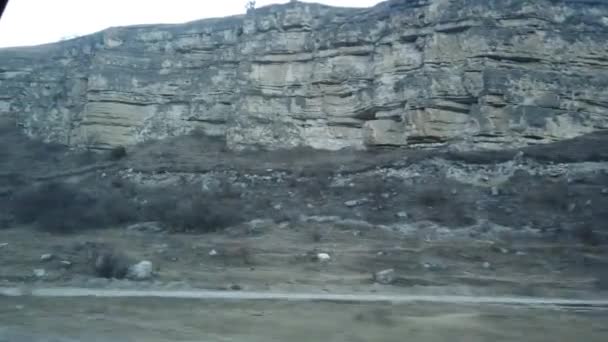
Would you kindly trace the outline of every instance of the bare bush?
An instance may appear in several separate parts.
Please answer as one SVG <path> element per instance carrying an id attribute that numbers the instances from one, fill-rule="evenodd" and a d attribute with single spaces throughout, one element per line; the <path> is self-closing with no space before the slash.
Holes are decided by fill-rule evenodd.
<path id="1" fill-rule="evenodd" d="M 567 209 L 569 205 L 568 200 L 569 189 L 567 184 L 561 183 L 557 183 L 553 184 L 547 184 L 541 188 L 534 189 L 526 193 L 523 198 L 525 204 L 539 207 L 540 209 L 549 210 L 557 210 L 561 211 Z"/>
<path id="2" fill-rule="evenodd" d="M 587 225 L 585 225 L 578 228 L 575 232 L 576 236 L 581 243 L 588 246 L 597 246 L 602 243 L 601 238 L 593 229 L 593 228 Z"/>
<path id="3" fill-rule="evenodd" d="M 416 195 L 415 194 L 417 203 L 423 206 L 429 207 L 433 207 L 440 206 L 444 204 L 448 201 L 448 196 L 445 190 L 438 188 L 433 188 L 418 192 Z"/>
<path id="4" fill-rule="evenodd" d="M 116 253 L 111 251 L 105 251 L 96 256 L 94 263 L 94 272 L 96 276 L 104 278 L 110 278 L 121 279 L 125 278 L 128 272 L 129 265 L 129 261 L 127 257 L 121 254 Z"/>
<path id="5" fill-rule="evenodd" d="M 127 151 L 125 147 L 123 146 L 116 146 L 110 150 L 109 158 L 114 161 L 122 159 L 126 157 L 127 155 Z"/>
<path id="6" fill-rule="evenodd" d="M 172 194 L 165 191 L 159 191 L 148 195 L 144 213 L 146 220 L 153 220 L 162 222 L 173 231 L 186 232 L 214 232 L 245 221 L 243 217 L 241 201 L 230 192 L 206 193 L 199 191 L 183 189 Z"/>
<path id="7" fill-rule="evenodd" d="M 385 309 L 381 308 L 379 309 L 371 309 L 366 311 L 362 311 L 356 314 L 353 319 L 358 322 L 367 322 L 384 326 L 392 326 L 396 324 L 393 318 L 393 312 L 389 309 Z"/>
<path id="8" fill-rule="evenodd" d="M 127 222 L 135 219 L 136 210 L 130 201 L 119 193 L 110 189 L 84 190 L 70 184 L 57 182 L 53 182 L 28 187 L 15 194 L 11 204 L 12 212 L 18 222 L 25 224 L 34 224 L 42 230 L 66 233 L 91 228 L 97 228 Z"/>
<path id="9" fill-rule="evenodd" d="M 475 223 L 474 214 L 470 209 L 465 196 L 460 195 L 456 192 L 450 193 L 446 187 L 431 186 L 418 191 L 414 195 L 414 199 L 415 203 L 419 208 L 425 218 L 449 227 L 459 227 L 471 225 Z"/>
<path id="10" fill-rule="evenodd" d="M 241 242 L 233 242 L 235 243 L 230 243 L 224 246 L 220 249 L 219 253 L 225 263 L 232 265 L 250 266 L 255 264 L 254 254 L 252 249 L 247 243 Z"/>
<path id="11" fill-rule="evenodd" d="M 312 233 L 312 238 L 313 242 L 317 242 L 317 243 L 322 241 L 323 240 L 323 236 L 322 232 L 319 229 L 315 229 Z"/>
<path id="12" fill-rule="evenodd" d="M 599 272 L 600 273 L 596 276 L 595 285 L 596 289 L 605 291 L 608 290 L 608 272 L 603 270 Z"/>

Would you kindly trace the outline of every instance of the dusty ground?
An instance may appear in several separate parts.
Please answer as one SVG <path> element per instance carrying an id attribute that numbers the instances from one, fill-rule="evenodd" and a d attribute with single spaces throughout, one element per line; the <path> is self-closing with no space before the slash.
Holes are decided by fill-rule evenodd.
<path id="1" fill-rule="evenodd" d="M 440 341 L 605 341 L 608 333 L 605 323 L 608 316 L 606 311 L 582 311 L 516 308 L 501 306 L 478 306 L 431 304 L 419 305 L 309 303 L 250 301 L 242 302 L 145 299 L 56 299 L 0 298 L 0 341 L 20 342 L 127 341 L 261 341 L 401 341 L 408 340 L 425 342 Z"/>
<path id="2" fill-rule="evenodd" d="M 380 226 L 368 226 L 357 222 L 327 223 L 304 222 L 279 225 L 267 221 L 251 225 L 242 225 L 223 232 L 200 235 L 135 232 L 120 228 L 65 235 L 42 233 L 24 228 L 3 230 L 2 234 L 0 287 L 26 283 L 34 286 L 46 284 L 95 287 L 241 289 L 245 290 L 410 293 L 488 294 L 535 296 L 596 297 L 606 290 L 604 267 L 608 262 L 607 246 L 592 247 L 579 244 L 548 243 L 540 241 L 494 241 L 479 239 L 444 238 L 431 234 L 434 230 L 428 229 L 428 236 L 407 236 Z M 138 282 L 102 279 L 95 276 L 89 255 L 90 249 L 102 246 L 123 252 L 133 261 L 150 260 L 155 266 L 156 273 L 152 281 Z M 371 273 L 389 268 L 395 269 L 397 278 L 393 285 L 381 285 L 373 283 Z M 333 258 L 328 262 L 314 261 L 314 254 L 325 251 Z M 40 261 L 41 254 L 53 253 L 53 260 Z M 45 269 L 46 275 L 38 277 L 33 274 L 34 269 Z M 68 267 L 63 264 L 64 260 L 72 264 Z M 214 250 L 218 255 L 209 255 Z"/>

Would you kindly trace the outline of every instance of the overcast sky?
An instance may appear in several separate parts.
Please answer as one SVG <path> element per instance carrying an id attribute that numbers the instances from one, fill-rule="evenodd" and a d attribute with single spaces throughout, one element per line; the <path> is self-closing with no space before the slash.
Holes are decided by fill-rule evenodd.
<path id="1" fill-rule="evenodd" d="M 6 10 L 0 21 L 0 47 L 42 44 L 59 40 L 68 37 L 96 32 L 108 27 L 152 23 L 179 23 L 203 18 L 218 17 L 244 13 L 246 0 L 173 0 L 169 1 L 153 0 L 9 0 Z M 366 7 L 378 4 L 380 0 L 318 0 L 317 2 L 335 6 Z M 275 3 L 285 3 L 289 1 L 271 0 L 257 0 L 257 7 Z"/>

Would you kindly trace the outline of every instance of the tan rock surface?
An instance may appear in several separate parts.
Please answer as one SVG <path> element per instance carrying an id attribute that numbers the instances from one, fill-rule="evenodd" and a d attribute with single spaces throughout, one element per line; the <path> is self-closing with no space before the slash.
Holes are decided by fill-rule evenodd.
<path id="1" fill-rule="evenodd" d="M 309 146 L 322 149 L 361 148 L 371 145 L 405 145 L 447 142 L 468 147 L 496 148 L 556 141 L 607 127 L 608 100 L 608 6 L 602 2 L 509 0 L 501 1 L 391 0 L 367 9 L 336 8 L 299 2 L 260 8 L 247 15 L 197 21 L 178 25 L 148 25 L 113 28 L 91 35 L 44 46 L 0 49 L 0 115 L 14 115 L 28 135 L 76 146 L 108 147 L 179 135 L 198 129 L 210 135 L 226 137 L 230 148 L 264 147 L 269 149 Z"/>

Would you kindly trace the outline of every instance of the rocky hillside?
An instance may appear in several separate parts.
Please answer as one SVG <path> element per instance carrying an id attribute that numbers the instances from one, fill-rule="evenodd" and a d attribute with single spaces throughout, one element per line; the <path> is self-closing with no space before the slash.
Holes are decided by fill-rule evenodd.
<path id="1" fill-rule="evenodd" d="M 324 149 L 361 148 L 376 145 L 398 146 L 445 143 L 464 148 L 500 148 L 557 141 L 608 127 L 608 0 L 391 0 L 367 9 L 337 8 L 298 2 L 261 8 L 243 16 L 205 20 L 177 25 L 150 25 L 112 28 L 95 34 L 53 44 L 24 48 L 0 49 L 0 116 L 13 116 L 28 135 L 73 146 L 86 145 L 101 148 L 175 136 L 198 130 L 208 135 L 225 137 L 229 148 L 263 147 L 272 149 L 305 146 Z"/>

